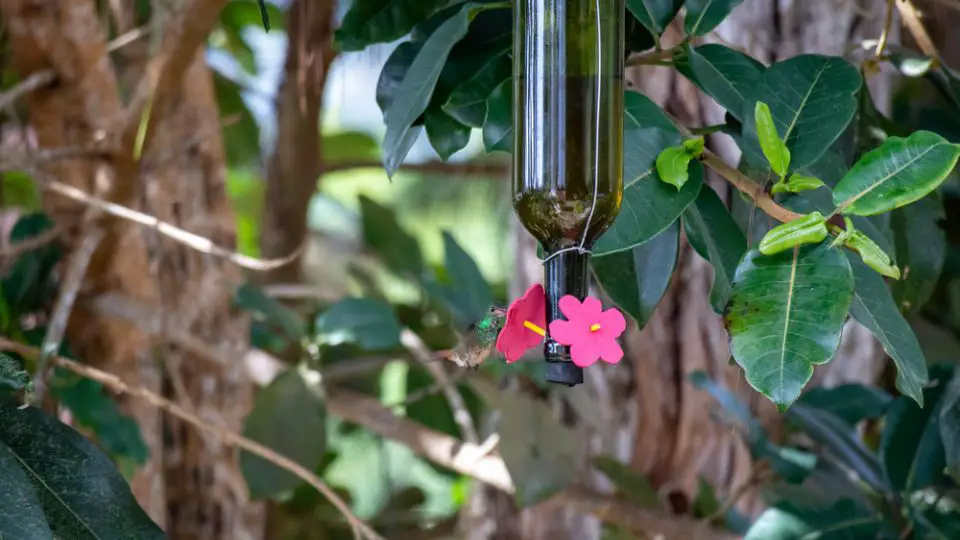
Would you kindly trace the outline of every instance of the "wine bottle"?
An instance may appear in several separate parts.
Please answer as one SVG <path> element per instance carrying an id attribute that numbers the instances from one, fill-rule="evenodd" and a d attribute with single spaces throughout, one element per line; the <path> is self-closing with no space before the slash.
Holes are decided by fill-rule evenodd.
<path id="1" fill-rule="evenodd" d="M 621 205 L 623 188 L 624 0 L 516 0 L 514 6 L 514 151 L 513 156 L 514 208 L 522 224 L 543 246 L 546 256 L 544 285 L 547 297 L 547 323 L 563 317 L 558 306 L 559 299 L 568 294 L 583 300 L 587 292 L 589 248 L 612 223 Z M 544 347 L 548 381 L 572 386 L 583 382 L 582 370 L 570 362 L 569 349 L 547 336 Z"/>

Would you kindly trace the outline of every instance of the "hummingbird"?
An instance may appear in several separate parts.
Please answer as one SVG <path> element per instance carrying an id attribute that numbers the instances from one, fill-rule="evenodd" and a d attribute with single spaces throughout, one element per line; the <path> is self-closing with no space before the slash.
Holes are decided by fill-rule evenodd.
<path id="1" fill-rule="evenodd" d="M 478 321 L 469 325 L 466 330 L 462 333 L 460 342 L 450 355 L 450 360 L 460 367 L 476 369 L 493 353 L 497 338 L 504 325 L 506 318 L 506 309 L 496 306 L 491 306 L 484 317 Z"/>

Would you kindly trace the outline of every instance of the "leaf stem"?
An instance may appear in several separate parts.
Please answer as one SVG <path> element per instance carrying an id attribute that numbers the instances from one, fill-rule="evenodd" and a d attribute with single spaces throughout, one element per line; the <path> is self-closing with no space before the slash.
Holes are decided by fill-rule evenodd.
<path id="1" fill-rule="evenodd" d="M 893 21 L 893 14 L 896 0 L 887 0 L 885 19 L 883 29 L 878 41 L 875 52 L 875 57 L 881 57 L 884 53 Z"/>

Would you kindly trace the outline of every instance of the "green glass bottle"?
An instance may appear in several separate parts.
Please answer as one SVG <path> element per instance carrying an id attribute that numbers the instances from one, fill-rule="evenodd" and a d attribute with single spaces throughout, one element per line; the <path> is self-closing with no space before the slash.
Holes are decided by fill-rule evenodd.
<path id="1" fill-rule="evenodd" d="M 547 294 L 547 322 L 562 318 L 557 303 L 567 293 L 582 300 L 587 292 L 589 248 L 613 222 L 621 206 L 623 185 L 624 0 L 514 0 L 514 151 L 513 156 L 514 208 L 522 224 L 542 245 L 546 253 L 544 286 Z M 582 370 L 570 362 L 569 349 L 547 337 L 544 352 L 548 365 L 547 380 L 571 386 L 583 382 Z"/>

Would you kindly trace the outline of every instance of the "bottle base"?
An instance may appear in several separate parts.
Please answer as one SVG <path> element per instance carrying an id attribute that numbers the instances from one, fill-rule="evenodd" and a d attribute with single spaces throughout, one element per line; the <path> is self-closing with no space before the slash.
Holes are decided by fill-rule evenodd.
<path id="1" fill-rule="evenodd" d="M 583 370 L 571 362 L 565 361 L 548 361 L 545 378 L 548 382 L 565 385 L 569 387 L 575 386 L 583 383 Z"/>

